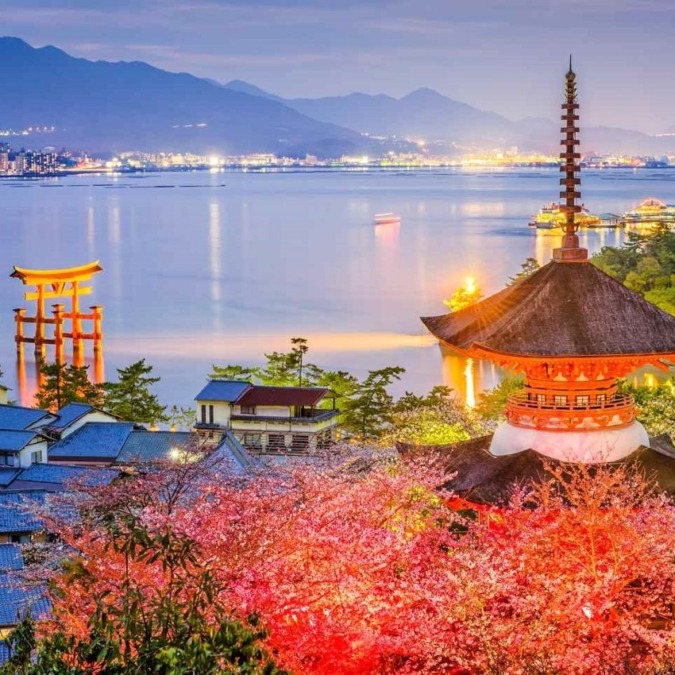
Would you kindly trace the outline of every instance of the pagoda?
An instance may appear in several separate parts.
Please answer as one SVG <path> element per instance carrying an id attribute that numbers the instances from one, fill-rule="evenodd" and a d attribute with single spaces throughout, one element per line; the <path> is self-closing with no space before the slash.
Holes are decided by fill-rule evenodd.
<path id="1" fill-rule="evenodd" d="M 486 359 L 525 378 L 524 390 L 508 399 L 505 422 L 499 426 L 489 441 L 489 457 L 503 458 L 526 452 L 566 462 L 596 463 L 620 461 L 650 447 L 650 438 L 637 420 L 633 397 L 619 390 L 618 379 L 643 366 L 652 365 L 667 370 L 668 364 L 675 361 L 675 319 L 588 262 L 588 251 L 580 246 L 574 215 L 580 211 L 579 105 L 577 100 L 576 79 L 570 59 L 563 110 L 560 207 L 566 215 L 561 247 L 553 251 L 553 260 L 529 276 L 472 306 L 445 315 L 421 318 L 425 325 L 441 344 L 474 359 Z"/>

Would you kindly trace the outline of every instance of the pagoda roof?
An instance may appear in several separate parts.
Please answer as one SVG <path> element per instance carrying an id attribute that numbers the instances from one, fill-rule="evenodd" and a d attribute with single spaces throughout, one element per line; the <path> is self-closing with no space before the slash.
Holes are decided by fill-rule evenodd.
<path id="1" fill-rule="evenodd" d="M 401 444 L 396 447 L 403 457 L 410 456 L 430 455 L 438 466 L 448 475 L 448 481 L 442 486 L 460 497 L 476 504 L 491 505 L 506 505 L 517 487 L 522 487 L 551 478 L 553 469 L 560 466 L 565 467 L 567 463 L 544 456 L 531 449 L 512 454 L 496 456 L 489 452 L 491 435 L 454 444 L 439 446 L 418 446 Z M 669 437 L 665 435 L 650 439 L 651 447 L 641 446 L 624 459 L 597 466 L 619 467 L 623 466 L 637 469 L 661 491 L 675 497 L 675 448 Z"/>
<path id="2" fill-rule="evenodd" d="M 465 309 L 434 317 L 422 317 L 423 324 L 442 342 L 461 351 L 484 350 L 508 355 L 557 357 L 588 356 L 675 355 L 675 318 L 646 300 L 588 262 L 562 263 L 552 261 L 534 273 L 497 293 Z"/>

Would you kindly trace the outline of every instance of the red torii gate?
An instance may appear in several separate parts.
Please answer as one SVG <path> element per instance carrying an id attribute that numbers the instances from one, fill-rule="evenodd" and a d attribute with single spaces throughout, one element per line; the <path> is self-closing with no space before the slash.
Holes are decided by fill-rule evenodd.
<path id="1" fill-rule="evenodd" d="M 97 305 L 90 307 L 91 313 L 81 313 L 79 305 L 79 296 L 91 294 L 91 286 L 80 285 L 91 280 L 92 276 L 102 270 L 97 260 L 82 266 L 61 269 L 41 270 L 23 268 L 15 266 L 11 277 L 20 279 L 24 285 L 37 287 L 34 291 L 27 291 L 23 297 L 28 301 L 36 300 L 36 312 L 34 316 L 26 316 L 26 308 L 14 308 L 15 315 L 17 352 L 22 353 L 23 343 L 33 343 L 37 356 L 44 357 L 45 345 L 52 343 L 55 347 L 55 357 L 57 361 L 63 361 L 63 347 L 65 339 L 71 339 L 74 353 L 81 352 L 83 340 L 92 340 L 95 354 L 100 351 L 103 336 L 101 327 L 102 317 L 102 307 Z M 52 319 L 45 316 L 45 301 L 50 299 L 71 297 L 71 311 L 64 311 L 64 304 L 53 304 Z M 24 324 L 35 324 L 34 336 L 25 336 L 24 331 Z M 82 320 L 91 320 L 93 324 L 92 332 L 83 332 Z M 45 333 L 45 326 L 54 326 L 53 337 L 48 337 Z M 70 320 L 71 329 L 67 333 L 63 329 L 65 320 Z"/>

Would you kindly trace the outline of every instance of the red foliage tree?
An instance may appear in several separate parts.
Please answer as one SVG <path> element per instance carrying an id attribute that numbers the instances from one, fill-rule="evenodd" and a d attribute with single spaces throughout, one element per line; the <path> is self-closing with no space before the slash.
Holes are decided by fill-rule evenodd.
<path id="1" fill-rule="evenodd" d="M 107 522 L 120 508 L 135 511 L 152 532 L 167 528 L 193 541 L 201 566 L 219 580 L 220 602 L 242 618 L 257 613 L 268 632 L 267 648 L 281 666 L 295 673 L 463 672 L 468 673 L 658 673 L 675 657 L 675 631 L 670 619 L 675 561 L 673 553 L 675 509 L 668 499 L 650 494 L 645 480 L 629 470 L 580 467 L 565 474 L 556 473 L 526 494 L 518 492 L 509 506 L 471 521 L 452 510 L 436 488 L 444 480 L 429 463 L 398 464 L 395 460 L 360 458 L 343 464 L 299 469 L 234 480 L 217 477 L 201 482 L 199 491 L 185 490 L 167 506 L 157 495 L 176 495 L 175 491 L 158 488 L 156 481 L 175 484 L 176 477 L 154 474 L 152 500 L 147 499 L 147 486 L 106 488 L 97 496 L 87 495 L 86 520 L 75 528 L 59 524 L 57 529 L 90 572 L 86 587 L 68 575 L 56 580 L 55 615 L 60 626 L 82 637 L 95 605 L 124 592 L 118 581 L 129 561 L 112 554 L 106 544 L 116 531 Z M 161 559 L 134 561 L 133 577 L 161 591 L 167 570 Z M 121 488 L 131 497 L 120 501 Z"/>

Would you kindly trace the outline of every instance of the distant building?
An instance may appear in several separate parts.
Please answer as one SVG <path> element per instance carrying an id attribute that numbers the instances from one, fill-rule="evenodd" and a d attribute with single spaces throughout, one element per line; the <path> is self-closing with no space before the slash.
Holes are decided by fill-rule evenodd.
<path id="1" fill-rule="evenodd" d="M 334 442 L 339 412 L 334 406 L 334 398 L 330 408 L 319 407 L 326 399 L 331 400 L 331 391 L 325 388 L 257 386 L 246 382 L 219 380 L 211 380 L 196 397 L 197 415 L 196 429 L 203 434 L 221 434 L 229 430 L 247 450 L 260 454 L 273 453 L 306 453 L 329 445 Z"/>

